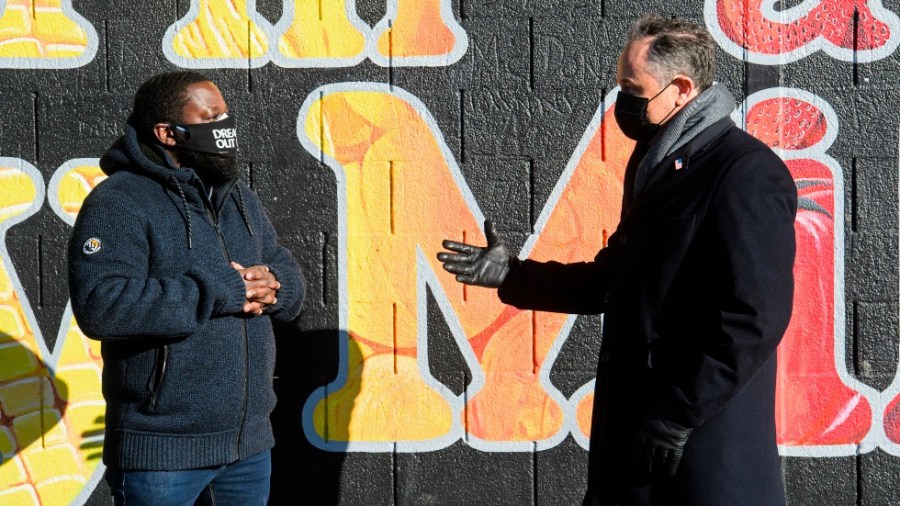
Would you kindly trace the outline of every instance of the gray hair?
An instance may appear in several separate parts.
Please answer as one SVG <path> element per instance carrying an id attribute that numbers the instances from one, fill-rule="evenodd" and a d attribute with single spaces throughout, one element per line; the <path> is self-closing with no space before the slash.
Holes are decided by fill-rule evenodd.
<path id="1" fill-rule="evenodd" d="M 690 77 L 701 91 L 712 85 L 715 68 L 715 43 L 708 31 L 703 27 L 686 20 L 671 18 L 665 18 L 655 14 L 649 14 L 637 21 L 630 31 L 628 43 L 648 37 L 652 38 L 647 55 L 648 70 L 662 86 L 679 74 Z"/>

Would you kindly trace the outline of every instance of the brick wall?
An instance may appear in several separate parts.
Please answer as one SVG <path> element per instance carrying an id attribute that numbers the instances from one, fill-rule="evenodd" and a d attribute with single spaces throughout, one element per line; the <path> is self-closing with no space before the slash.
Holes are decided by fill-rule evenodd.
<path id="1" fill-rule="evenodd" d="M 781 16 L 752 1 L 463 0 L 404 3 L 396 1 L 208 0 L 210 18 L 196 17 L 199 0 L 122 1 L 8 0 L 0 10 L 0 259 L 0 453 L 0 502 L 19 504 L 111 504 L 97 466 L 102 432 L 98 347 L 82 337 L 67 310 L 64 243 L 81 198 L 97 181 L 96 160 L 121 132 L 137 85 L 160 71 L 200 67 L 219 85 L 238 122 L 244 176 L 265 203 L 282 242 L 299 258 L 310 284 L 300 320 L 278 329 L 276 438 L 273 502 L 286 504 L 577 504 L 584 491 L 589 400 L 600 337 L 600 318 L 509 312 L 486 290 L 464 289 L 435 268 L 434 255 L 443 237 L 482 241 L 481 218 L 494 218 L 513 251 L 535 258 L 589 259 L 615 226 L 618 178 L 630 148 L 607 113 L 615 98 L 615 62 L 630 23 L 650 10 L 707 24 L 720 47 L 718 76 L 743 106 L 734 119 L 781 151 L 807 200 L 804 250 L 798 253 L 798 277 L 805 276 L 793 327 L 780 352 L 790 367 L 780 376 L 779 435 L 790 504 L 885 504 L 900 503 L 900 376 L 898 372 L 898 135 L 900 4 L 896 0 L 780 2 Z"/>

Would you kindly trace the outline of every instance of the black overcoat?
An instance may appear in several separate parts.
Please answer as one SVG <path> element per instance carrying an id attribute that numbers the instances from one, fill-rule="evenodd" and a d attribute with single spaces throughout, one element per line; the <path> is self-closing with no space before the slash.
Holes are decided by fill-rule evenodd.
<path id="1" fill-rule="evenodd" d="M 588 489 L 585 504 L 651 504 L 758 506 L 785 504 L 784 489 L 775 437 L 774 400 L 777 346 L 788 324 L 792 307 L 795 240 L 793 223 L 797 204 L 796 186 L 784 163 L 765 145 L 724 119 L 707 129 L 659 165 L 649 185 L 634 199 L 626 198 L 621 224 L 592 262 L 568 264 L 524 260 L 498 291 L 503 302 L 522 308 L 580 314 L 604 314 L 590 442 Z M 676 477 L 644 484 L 627 458 L 639 429 L 648 418 L 666 419 L 694 429 L 686 444 Z"/>

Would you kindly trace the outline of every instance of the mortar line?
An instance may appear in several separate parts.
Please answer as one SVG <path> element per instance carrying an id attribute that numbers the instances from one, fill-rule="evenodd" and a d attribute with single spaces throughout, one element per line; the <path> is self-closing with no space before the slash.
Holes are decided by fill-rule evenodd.
<path id="1" fill-rule="evenodd" d="M 532 456 L 532 470 L 533 474 L 532 479 L 532 504 L 536 506 L 538 505 L 538 477 L 537 446 L 537 442 L 532 442 L 533 447 Z"/>
<path id="2" fill-rule="evenodd" d="M 36 91 L 32 93 L 33 103 L 33 111 L 34 147 L 34 161 L 37 162 L 40 158 L 39 129 L 39 93 Z"/>
<path id="3" fill-rule="evenodd" d="M 534 18 L 529 16 L 528 23 L 529 56 L 529 89 L 530 91 L 534 90 L 535 81 L 534 76 Z"/>
<path id="4" fill-rule="evenodd" d="M 607 91 L 605 88 L 601 88 L 601 101 L 600 105 L 601 109 L 601 123 L 600 121 L 601 137 L 600 141 L 601 161 L 605 162 L 607 158 L 606 153 L 606 135 L 607 129 L 606 125 L 607 121 L 606 114 L 606 103 Z"/>
<path id="5" fill-rule="evenodd" d="M 105 49 L 106 92 L 111 92 L 110 62 L 110 43 L 109 24 L 109 20 L 104 20 Z"/>
<path id="6" fill-rule="evenodd" d="M 40 233 L 37 238 L 37 242 L 38 280 L 38 307 L 42 308 L 44 304 L 43 283 L 44 277 L 43 254 L 43 237 Z"/>
<path id="7" fill-rule="evenodd" d="M 465 147 L 465 98 L 464 96 L 465 92 L 464 88 L 459 90 L 460 104 L 460 112 L 459 116 L 460 120 L 459 131 L 459 148 L 460 164 L 466 164 Z"/>
<path id="8" fill-rule="evenodd" d="M 251 31 L 253 28 L 253 24 L 247 19 L 247 93 L 253 93 L 253 37 L 251 37 Z"/>
<path id="9" fill-rule="evenodd" d="M 528 176 L 529 180 L 528 182 L 529 186 L 528 190 L 529 196 L 529 218 L 530 228 L 533 234 L 535 230 L 535 201 L 534 197 L 535 189 L 535 162 L 533 158 L 528 158 Z"/>
<path id="10" fill-rule="evenodd" d="M 393 496 L 393 503 L 395 506 L 399 504 L 399 485 L 397 477 L 398 473 L 397 454 L 398 456 L 397 447 L 396 441 L 393 445 L 392 462 L 393 473 L 392 474 Z"/>
<path id="11" fill-rule="evenodd" d="M 858 211 L 859 207 L 858 204 L 859 200 L 858 183 L 857 158 L 853 157 L 851 160 L 851 196 L 852 200 L 851 215 L 851 231 L 855 233 L 858 231 Z"/>
<path id="12" fill-rule="evenodd" d="M 857 446 L 857 451 L 855 456 L 856 476 L 856 506 L 863 506 L 862 493 L 862 485 L 863 487 L 862 478 L 862 473 L 861 456 L 859 450 L 859 446 Z"/>
<path id="13" fill-rule="evenodd" d="M 327 289 L 328 259 L 327 255 L 328 247 L 328 232 L 321 232 L 322 247 L 321 250 L 321 273 L 322 277 L 321 282 L 321 302 L 324 307 L 328 304 Z"/>
<path id="14" fill-rule="evenodd" d="M 391 235 L 395 235 L 395 170 L 394 161 L 390 159 L 389 164 L 389 226 Z"/>
<path id="15" fill-rule="evenodd" d="M 393 73 L 394 73 L 393 58 L 393 20 L 388 20 L 388 40 L 389 52 L 388 59 L 389 63 L 388 68 L 388 78 L 389 88 L 392 93 L 393 89 L 394 78 Z"/>

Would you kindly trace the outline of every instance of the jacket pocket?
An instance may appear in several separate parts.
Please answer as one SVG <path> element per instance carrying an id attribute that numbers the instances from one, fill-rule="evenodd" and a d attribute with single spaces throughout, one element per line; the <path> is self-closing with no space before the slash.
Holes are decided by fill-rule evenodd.
<path id="1" fill-rule="evenodd" d="M 147 381 L 147 393 L 146 408 L 148 412 L 154 412 L 157 407 L 159 398 L 164 384 L 168 366 L 169 350 L 168 345 L 162 345 L 156 349 L 153 367 Z"/>

